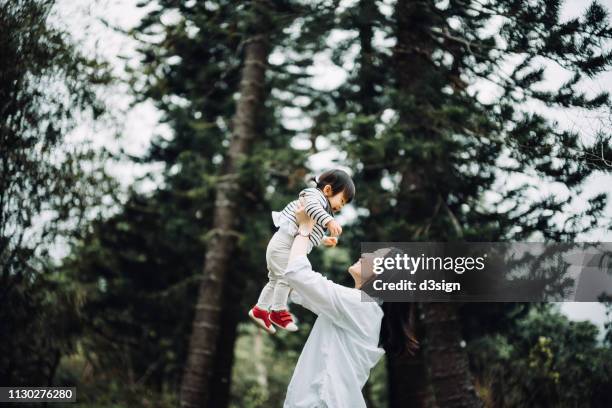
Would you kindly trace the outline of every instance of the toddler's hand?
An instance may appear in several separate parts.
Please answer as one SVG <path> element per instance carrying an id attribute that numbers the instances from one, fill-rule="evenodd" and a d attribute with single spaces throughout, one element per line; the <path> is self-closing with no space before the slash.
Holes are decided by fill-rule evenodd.
<path id="1" fill-rule="evenodd" d="M 342 233 L 342 229 L 338 222 L 336 220 L 332 220 L 328 222 L 326 226 L 332 236 L 336 237 L 341 235 Z"/>
<path id="2" fill-rule="evenodd" d="M 327 247 L 334 247 L 336 246 L 338 242 L 338 238 L 337 237 L 325 236 L 324 238 L 323 236 L 322 243 Z"/>

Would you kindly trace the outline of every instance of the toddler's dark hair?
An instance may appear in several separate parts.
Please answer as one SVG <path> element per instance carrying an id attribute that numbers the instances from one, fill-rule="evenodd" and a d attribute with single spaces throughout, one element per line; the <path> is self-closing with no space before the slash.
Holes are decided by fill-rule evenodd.
<path id="1" fill-rule="evenodd" d="M 343 191 L 346 203 L 350 203 L 353 199 L 355 195 L 355 186 L 352 179 L 345 171 L 338 169 L 332 169 L 323 173 L 317 178 L 314 177 L 310 179 L 315 182 L 318 189 L 322 190 L 327 185 L 331 185 L 333 195 Z"/>

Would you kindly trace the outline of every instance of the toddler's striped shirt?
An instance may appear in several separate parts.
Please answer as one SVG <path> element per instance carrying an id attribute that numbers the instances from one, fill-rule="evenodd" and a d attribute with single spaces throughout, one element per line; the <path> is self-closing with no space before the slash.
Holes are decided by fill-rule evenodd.
<path id="1" fill-rule="evenodd" d="M 325 224 L 334 218 L 329 201 L 322 191 L 316 188 L 306 188 L 300 192 L 299 196 L 306 199 L 305 211 L 315 222 L 309 238 L 314 248 L 318 246 L 325 234 L 326 230 Z M 281 216 L 285 217 L 297 225 L 297 221 L 295 215 L 295 210 L 299 200 L 294 200 L 285 206 L 281 212 Z"/>

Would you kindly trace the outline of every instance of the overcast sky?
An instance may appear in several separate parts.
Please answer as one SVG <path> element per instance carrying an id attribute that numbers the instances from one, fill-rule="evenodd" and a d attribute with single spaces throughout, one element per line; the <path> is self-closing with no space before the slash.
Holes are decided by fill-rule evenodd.
<path id="1" fill-rule="evenodd" d="M 112 63 L 117 75 L 122 76 L 126 64 L 137 66 L 134 41 L 104 25 L 100 20 L 105 20 L 112 25 L 126 29 L 132 28 L 149 9 L 136 7 L 138 0 L 59 0 L 53 19 L 60 25 L 65 25 L 72 34 L 90 53 L 95 54 Z M 171 130 L 158 122 L 160 116 L 151 103 L 144 103 L 129 109 L 131 98 L 125 85 L 118 84 L 114 89 L 107 91 L 107 98 L 111 103 L 119 120 L 95 124 L 85 123 L 74 131 L 71 138 L 89 140 L 98 145 L 116 151 L 121 148 L 132 154 L 139 154 L 145 151 L 153 134 L 161 134 L 171 138 Z M 528 108 L 545 113 L 552 119 L 556 120 L 562 128 L 579 130 L 586 141 L 606 124 L 602 120 L 607 116 L 609 125 L 610 113 L 590 113 L 579 110 L 552 110 L 532 103 Z M 320 55 L 311 69 L 314 87 L 324 90 L 330 90 L 342 83 L 350 66 L 340 67 L 334 65 L 327 55 Z M 601 326 L 605 318 L 603 306 L 596 303 L 564 303 L 561 309 L 573 319 L 589 319 Z M 576 203 L 572 211 L 580 211 L 586 199 L 600 192 L 611 190 L 612 176 L 599 173 L 591 177 L 584 187 L 581 202 Z M 109 171 L 120 179 L 126 187 L 136 178 L 151 170 L 156 170 L 155 166 L 143 166 L 130 163 L 120 163 L 109 166 Z M 612 91 L 612 72 L 607 72 L 582 86 L 591 95 L 604 90 Z M 567 191 L 563 186 L 531 180 L 534 185 L 533 198 L 550 193 L 566 197 Z M 337 157 L 332 149 L 311 158 L 309 164 L 314 171 L 335 166 L 332 160 Z M 570 75 L 554 64 L 550 64 L 547 69 L 545 86 L 563 83 Z M 309 119 L 294 109 L 286 109 L 286 125 L 297 129 L 309 127 Z M 581 15 L 588 2 L 580 0 L 565 1 L 563 12 L 564 19 Z M 580 241 L 612 241 L 612 232 L 600 229 L 580 237 Z M 496 93 L 495 88 L 485 83 L 480 83 L 475 86 L 485 95 Z M 382 12 L 391 12 L 393 0 L 380 1 Z M 331 45 L 347 34 L 337 31 L 329 37 L 328 41 Z M 500 182 L 500 188 L 504 185 L 526 181 L 516 178 Z M 283 56 L 274 52 L 269 59 L 273 63 L 282 60 Z M 600 1 L 612 11 L 612 0 Z M 349 7 L 355 1 L 342 1 L 342 7 Z M 612 216 L 612 203 L 608 203 L 607 214 Z M 165 17 L 169 23 L 177 16 L 170 14 Z M 321 138 L 319 148 L 326 149 L 325 141 Z M 120 139 L 115 138 L 115 134 L 122 134 Z M 141 188 L 153 187 L 145 184 Z M 352 217 L 350 212 L 344 219 Z"/>

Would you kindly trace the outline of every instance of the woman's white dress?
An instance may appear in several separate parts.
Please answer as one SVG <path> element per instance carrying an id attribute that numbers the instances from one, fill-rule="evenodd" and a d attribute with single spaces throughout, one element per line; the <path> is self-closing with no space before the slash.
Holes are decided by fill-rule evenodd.
<path id="1" fill-rule="evenodd" d="M 379 360 L 384 353 L 383 349 L 378 347 L 380 329 L 383 313 L 378 303 L 372 300 L 363 302 L 362 296 L 368 297 L 359 290 L 336 284 L 313 270 L 306 256 L 301 256 L 288 263 L 285 278 L 293 289 L 291 299 L 317 314 L 317 318 L 297 363 L 287 391 L 284 408 L 357 408 L 366 406 L 361 390 L 368 378 L 371 369 Z"/>

